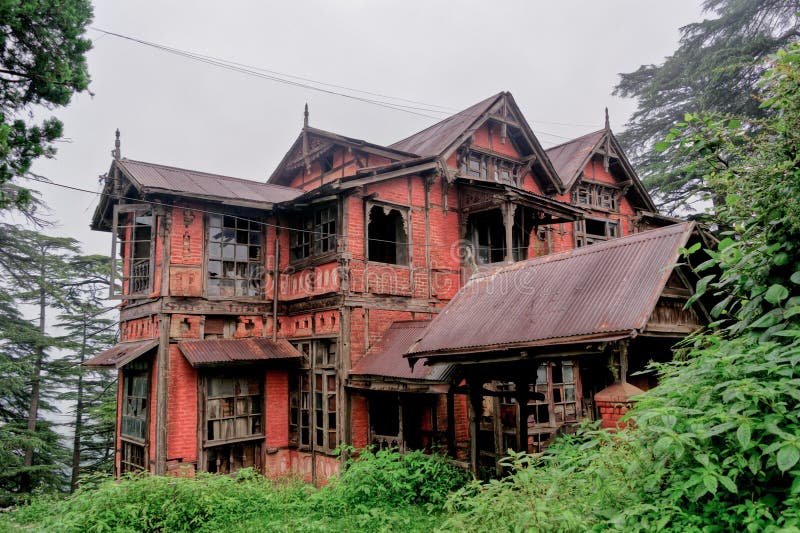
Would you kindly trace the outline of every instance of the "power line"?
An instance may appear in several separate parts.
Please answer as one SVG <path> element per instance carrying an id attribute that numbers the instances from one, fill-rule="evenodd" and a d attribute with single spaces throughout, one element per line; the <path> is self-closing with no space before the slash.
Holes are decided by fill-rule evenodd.
<path id="1" fill-rule="evenodd" d="M 349 239 L 350 235 L 335 233 L 331 234 L 320 231 L 298 228 L 265 222 L 223 212 L 191 207 L 180 206 L 179 208 L 199 213 L 229 217 L 234 219 L 256 224 L 265 228 L 272 228 L 301 233 L 306 233 L 323 237 L 333 237 L 337 239 Z M 43 176 L 30 173 L 26 179 L 66 189 L 98 196 L 103 196 L 102 192 L 77 187 L 56 182 Z M 410 241 L 401 241 L 372 238 L 366 238 L 367 241 L 397 244 L 431 248 L 452 249 L 453 245 L 438 245 L 426 243 L 414 243 Z M 172 204 L 124 196 L 114 196 L 120 199 L 133 201 L 139 204 L 172 208 L 177 207 Z M 506 248 L 490 248 L 495 251 Z"/>
<path id="2" fill-rule="evenodd" d="M 372 92 L 285 73 L 221 58 L 189 51 L 149 41 L 135 37 L 95 27 L 90 28 L 95 31 L 156 49 L 168 53 L 203 63 L 251 76 L 289 85 L 313 90 L 362 102 L 437 120 L 441 119 L 426 113 L 437 113 L 441 115 L 447 115 L 459 110 L 456 108 Z M 564 126 L 595 127 L 597 124 L 587 124 L 558 122 L 539 120 L 534 120 L 539 123 Z M 384 99 L 384 100 L 361 97 L 315 86 L 309 84 L 314 84 L 335 89 L 339 89 Z M 545 131 L 539 131 L 536 133 L 563 139 L 571 138 Z M 391 102 L 385 100 L 391 100 L 417 105 L 408 105 Z"/>

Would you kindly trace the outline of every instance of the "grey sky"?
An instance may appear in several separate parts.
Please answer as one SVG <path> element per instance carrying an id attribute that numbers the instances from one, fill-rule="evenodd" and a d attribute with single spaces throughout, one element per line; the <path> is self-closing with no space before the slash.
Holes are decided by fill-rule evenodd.
<path id="1" fill-rule="evenodd" d="M 676 48 L 679 27 L 701 18 L 698 2 L 638 0 L 431 2 L 408 1 L 179 1 L 109 0 L 96 3 L 93 26 L 189 51 L 326 82 L 461 109 L 503 89 L 511 91 L 545 147 L 602 127 L 604 106 L 609 106 L 613 129 L 620 131 L 635 104 L 610 96 L 619 72 L 630 72 L 643 63 L 659 63 Z M 91 31 L 94 48 L 89 55 L 92 95 L 78 95 L 67 109 L 57 111 L 70 142 L 60 144 L 57 159 L 36 163 L 34 170 L 57 182 L 99 191 L 98 176 L 109 168 L 114 129 L 121 128 L 123 157 L 264 181 L 293 142 L 302 124 L 303 103 L 309 102 L 312 126 L 379 143 L 392 143 L 437 121 L 430 119 L 227 71 Z M 36 184 L 60 225 L 51 231 L 79 239 L 88 253 L 108 253 L 110 236 L 87 229 L 97 197 Z"/>

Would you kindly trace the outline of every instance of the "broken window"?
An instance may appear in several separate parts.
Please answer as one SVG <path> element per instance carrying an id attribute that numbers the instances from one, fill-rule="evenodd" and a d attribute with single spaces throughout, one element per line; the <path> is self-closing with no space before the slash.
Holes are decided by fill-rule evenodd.
<path id="1" fill-rule="evenodd" d="M 591 183 L 582 182 L 572 190 L 572 202 L 579 205 L 585 205 L 613 211 L 617 211 L 617 198 L 619 191 L 614 187 Z"/>
<path id="2" fill-rule="evenodd" d="M 147 363 L 133 362 L 126 366 L 123 370 L 120 434 L 121 444 L 120 469 L 121 473 L 140 471 L 146 469 L 146 459 L 145 448 L 148 437 L 149 374 Z"/>
<path id="3" fill-rule="evenodd" d="M 618 221 L 603 219 L 587 219 L 574 222 L 575 234 L 575 246 L 578 247 L 586 246 L 594 243 L 608 240 L 619 236 L 619 225 Z"/>
<path id="4" fill-rule="evenodd" d="M 368 204 L 368 215 L 367 240 L 368 241 L 367 252 L 368 260 L 371 261 L 391 264 L 408 265 L 408 248 L 409 242 L 406 224 L 406 213 L 397 208 L 384 205 L 374 205 Z"/>
<path id="5" fill-rule="evenodd" d="M 528 430 L 528 453 L 537 453 L 543 451 L 556 435 L 560 427 L 577 422 L 582 415 L 579 400 L 580 394 L 577 376 L 578 372 L 577 362 L 566 360 L 555 362 L 544 363 L 538 366 L 536 383 L 531 385 L 530 396 L 527 418 Z"/>
<path id="6" fill-rule="evenodd" d="M 377 392 L 369 395 L 369 401 L 370 443 L 378 449 L 394 448 L 404 452 L 403 442 L 401 432 L 401 410 L 399 394 L 390 392 Z"/>
<path id="7" fill-rule="evenodd" d="M 131 204 L 114 206 L 112 240 L 111 297 L 140 298 L 147 297 L 152 290 L 152 279 L 154 258 L 155 216 L 151 206 L 142 204 Z M 119 276 L 120 285 L 116 284 Z"/>
<path id="8" fill-rule="evenodd" d="M 229 472 L 243 467 L 258 466 L 258 459 L 264 434 L 263 423 L 263 375 L 222 375 L 207 377 L 206 382 L 205 421 L 204 444 L 206 448 L 206 466 L 208 472 Z"/>
<path id="9" fill-rule="evenodd" d="M 300 370 L 292 381 L 290 395 L 290 442 L 302 449 L 314 449 L 322 451 L 331 452 L 338 446 L 337 399 L 338 392 L 336 340 L 316 340 L 294 344 L 296 348 L 304 355 L 304 368 Z"/>
<path id="10" fill-rule="evenodd" d="M 261 222 L 233 216 L 211 214 L 208 218 L 208 279 L 207 292 L 209 297 L 232 297 L 236 296 L 253 297 L 263 297 L 264 293 L 262 244 L 263 232 Z"/>
<path id="11" fill-rule="evenodd" d="M 315 255 L 321 255 L 326 253 L 335 252 L 336 244 L 336 232 L 337 206 L 333 204 L 305 213 L 295 221 L 290 236 L 290 252 L 291 260 L 299 260 Z"/>

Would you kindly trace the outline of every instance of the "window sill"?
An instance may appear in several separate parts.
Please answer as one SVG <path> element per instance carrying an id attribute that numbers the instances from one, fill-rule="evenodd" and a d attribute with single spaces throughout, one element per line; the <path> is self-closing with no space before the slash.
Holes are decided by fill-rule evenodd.
<path id="1" fill-rule="evenodd" d="M 335 261 L 338 259 L 338 253 L 334 251 L 335 252 L 327 252 L 323 254 L 310 256 L 310 257 L 290 261 L 288 266 L 297 270 L 301 270 L 307 268 L 317 266 Z"/>
<path id="2" fill-rule="evenodd" d="M 389 263 L 367 259 L 367 263 L 370 265 L 375 265 L 379 266 L 388 267 L 398 268 L 410 270 L 412 265 L 408 264 L 403 264 Z"/>
<path id="3" fill-rule="evenodd" d="M 146 446 L 146 439 L 141 440 L 134 437 L 132 437 L 120 434 L 120 440 L 123 441 L 133 444 L 141 446 Z"/>
<path id="4" fill-rule="evenodd" d="M 264 440 L 266 435 L 261 434 L 259 435 L 254 435 L 250 436 L 231 439 L 221 439 L 212 441 L 206 440 L 202 443 L 204 448 L 208 448 L 251 441 Z"/>

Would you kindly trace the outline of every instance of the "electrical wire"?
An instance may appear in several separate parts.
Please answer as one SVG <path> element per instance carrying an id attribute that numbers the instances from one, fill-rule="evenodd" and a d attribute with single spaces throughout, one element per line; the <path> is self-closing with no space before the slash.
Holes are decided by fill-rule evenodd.
<path id="1" fill-rule="evenodd" d="M 106 36 L 112 36 L 192 60 L 259 78 L 351 99 L 378 106 L 437 120 L 441 118 L 426 113 L 437 113 L 443 115 L 448 115 L 458 111 L 457 108 L 398 97 L 353 88 L 280 72 L 247 64 L 181 49 L 96 27 L 90 28 Z M 598 125 L 590 124 L 571 123 L 534 120 L 538 123 L 565 126 L 594 127 Z M 384 99 L 380 100 L 362 97 L 314 86 L 309 84 L 314 84 L 335 89 L 339 89 Z M 544 131 L 537 131 L 538 134 L 545 135 L 561 139 L 570 139 L 570 137 Z M 408 105 L 385 101 L 392 100 L 418 105 Z"/>
<path id="2" fill-rule="evenodd" d="M 228 217 L 258 225 L 265 228 L 273 228 L 298 233 L 305 233 L 326 238 L 332 237 L 345 240 L 350 238 L 349 234 L 327 233 L 321 231 L 290 227 L 239 216 L 223 212 L 192 207 L 178 206 L 153 200 L 145 200 L 133 197 L 121 196 L 114 196 L 117 198 L 147 205 L 172 208 L 176 207 L 198 213 Z M 102 196 L 102 192 L 77 187 L 56 182 L 46 177 L 30 173 L 26 178 L 41 183 L 79 192 Z M 414 243 L 410 241 L 405 242 L 385 239 L 367 238 L 367 242 L 376 242 L 432 248 L 453 249 L 453 245 L 439 245 L 427 243 Z M 501 248 L 489 248 L 493 250 L 505 250 Z"/>

